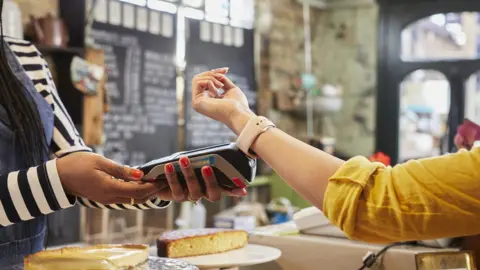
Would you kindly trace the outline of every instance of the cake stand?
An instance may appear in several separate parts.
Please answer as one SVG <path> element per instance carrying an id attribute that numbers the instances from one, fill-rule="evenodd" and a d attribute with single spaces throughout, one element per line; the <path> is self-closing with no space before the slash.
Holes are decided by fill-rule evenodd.
<path id="1" fill-rule="evenodd" d="M 281 256 L 281 251 L 278 249 L 266 246 L 252 244 L 248 244 L 247 246 L 241 249 L 231 251 L 217 254 L 183 258 L 178 258 L 178 259 L 196 266 L 202 270 L 236 270 L 240 267 L 262 264 L 276 260 Z"/>
<path id="2" fill-rule="evenodd" d="M 180 260 L 176 259 L 162 258 L 151 256 L 149 257 L 148 266 L 148 270 L 198 270 L 200 269 L 196 266 L 190 263 Z M 16 265 L 6 269 L 1 268 L 4 270 L 24 270 L 24 267 L 23 262 L 22 264 Z"/>

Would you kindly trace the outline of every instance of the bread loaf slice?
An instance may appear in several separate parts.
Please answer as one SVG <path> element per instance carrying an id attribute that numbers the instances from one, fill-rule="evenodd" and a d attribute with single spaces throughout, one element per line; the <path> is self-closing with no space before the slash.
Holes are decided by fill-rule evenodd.
<path id="1" fill-rule="evenodd" d="M 241 248 L 247 245 L 248 241 L 248 232 L 241 230 L 235 230 L 215 229 L 200 229 L 178 230 L 165 233 L 157 239 L 157 248 L 159 257 L 178 258 L 215 254 L 237 249 Z"/>

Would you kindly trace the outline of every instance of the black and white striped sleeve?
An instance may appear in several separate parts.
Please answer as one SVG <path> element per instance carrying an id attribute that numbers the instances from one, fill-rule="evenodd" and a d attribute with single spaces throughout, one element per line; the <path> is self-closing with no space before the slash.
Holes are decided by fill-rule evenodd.
<path id="1" fill-rule="evenodd" d="M 76 201 L 76 197 L 67 195 L 64 191 L 57 172 L 56 164 L 56 160 L 51 160 L 37 167 L 33 167 L 26 170 L 22 170 L 9 173 L 5 175 L 0 175 L 0 227 L 8 226 L 20 222 L 30 220 L 37 217 L 51 213 L 55 211 L 68 208 L 74 205 Z"/>
<path id="2" fill-rule="evenodd" d="M 60 157 L 70 153 L 81 151 L 92 151 L 85 144 L 74 125 L 71 119 L 59 97 L 46 61 L 44 65 L 45 72 L 51 91 L 53 98 L 53 104 L 55 119 L 55 123 L 52 145 L 57 156 Z M 83 198 L 79 198 L 80 205 L 90 208 L 106 209 L 119 210 L 134 210 L 157 209 L 161 209 L 169 206 L 170 202 L 161 200 L 157 198 L 151 200 L 143 204 L 136 204 L 132 205 L 128 204 L 119 204 L 105 205 Z"/>
<path id="3" fill-rule="evenodd" d="M 131 205 L 129 204 L 116 204 L 104 205 L 94 201 L 83 198 L 78 198 L 78 202 L 83 206 L 90 208 L 104 209 L 117 210 L 139 210 L 158 209 L 162 209 L 167 207 L 170 205 L 170 201 L 165 201 L 158 198 L 153 199 L 141 204 L 135 204 Z"/>
<path id="4" fill-rule="evenodd" d="M 125 205 L 127 204 L 103 205 L 83 198 L 67 195 L 64 191 L 57 172 L 56 158 L 36 167 L 21 171 L 12 172 L 5 175 L 0 175 L 0 226 L 7 226 L 15 223 L 32 219 L 36 217 L 74 206 L 78 198 L 81 205 L 92 208 L 100 208 L 121 210 L 128 209 L 134 210 L 151 209 L 160 209 L 168 206 L 170 202 L 157 199 L 153 199 L 143 204 Z M 36 47 L 26 41 L 14 39 L 6 39 L 9 45 L 37 90 L 51 106 L 54 113 L 54 127 L 51 145 L 51 151 L 57 159 L 73 152 L 84 151 L 92 151 L 85 144 L 74 125 L 72 120 L 60 99 L 47 64 Z"/>

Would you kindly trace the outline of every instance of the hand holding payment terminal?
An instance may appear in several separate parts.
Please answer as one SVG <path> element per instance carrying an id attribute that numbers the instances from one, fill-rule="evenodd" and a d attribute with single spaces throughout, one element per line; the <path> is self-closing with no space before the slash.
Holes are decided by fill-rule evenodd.
<path id="1" fill-rule="evenodd" d="M 242 152 L 234 142 L 229 144 L 223 144 L 194 150 L 175 153 L 169 156 L 146 163 L 138 168 L 144 172 L 144 179 L 151 179 L 157 181 L 166 179 L 164 167 L 166 163 L 172 163 L 177 173 L 178 181 L 186 188 L 186 181 L 181 171 L 179 163 L 180 157 L 185 156 L 189 158 L 191 165 L 204 192 L 207 190 L 201 173 L 201 168 L 205 166 L 210 166 L 213 170 L 216 177 L 217 181 L 221 187 L 227 190 L 238 188 L 231 179 L 239 179 L 248 186 L 254 179 L 256 172 L 256 159 L 252 159 Z"/>

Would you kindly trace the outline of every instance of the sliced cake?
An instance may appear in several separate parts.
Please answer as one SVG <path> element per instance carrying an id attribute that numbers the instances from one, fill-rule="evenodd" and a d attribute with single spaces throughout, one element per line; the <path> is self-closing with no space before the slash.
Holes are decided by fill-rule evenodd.
<path id="1" fill-rule="evenodd" d="M 79 247 L 69 247 L 53 250 L 46 250 L 27 256 L 24 260 L 24 270 L 51 270 L 55 269 L 70 270 L 148 270 L 148 246 L 144 245 L 95 245 L 97 246 Z"/>
<path id="2" fill-rule="evenodd" d="M 238 230 L 212 229 L 191 229 L 187 230 L 178 230 L 165 233 L 157 239 L 158 256 L 162 257 L 177 258 L 188 257 L 213 254 L 225 252 L 232 250 L 241 248 L 247 245 L 248 241 L 248 235 L 246 231 Z"/>

